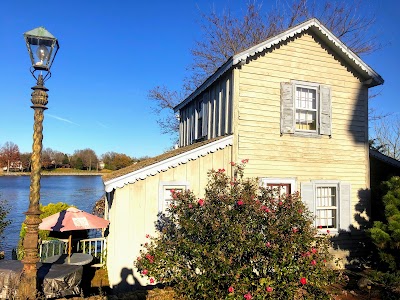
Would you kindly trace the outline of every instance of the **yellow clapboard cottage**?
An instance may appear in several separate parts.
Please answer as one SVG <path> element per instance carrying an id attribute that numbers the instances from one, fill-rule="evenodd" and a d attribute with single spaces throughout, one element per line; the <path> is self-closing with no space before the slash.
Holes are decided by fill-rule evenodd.
<path id="1" fill-rule="evenodd" d="M 157 214 L 164 211 L 170 200 L 170 190 L 190 189 L 201 198 L 207 181 L 207 170 L 223 168 L 232 173 L 230 163 L 250 159 L 245 171 L 246 176 L 259 178 L 260 184 L 277 188 L 283 193 L 300 192 L 303 199 L 315 215 L 315 225 L 323 231 L 330 230 L 339 254 L 348 255 L 350 247 L 357 247 L 361 229 L 368 220 L 369 196 L 368 88 L 383 84 L 383 79 L 316 19 L 311 19 L 232 57 L 187 98 L 174 109 L 180 115 L 179 148 L 159 156 L 104 176 L 104 180 L 108 203 L 110 225 L 108 239 L 107 265 L 110 283 L 115 287 L 146 283 L 134 269 L 133 264 L 148 234 L 154 234 Z"/>

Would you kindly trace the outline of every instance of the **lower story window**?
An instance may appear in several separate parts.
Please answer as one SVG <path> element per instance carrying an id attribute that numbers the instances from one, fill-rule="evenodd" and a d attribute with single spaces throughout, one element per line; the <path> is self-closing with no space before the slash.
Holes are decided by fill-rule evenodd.
<path id="1" fill-rule="evenodd" d="M 314 217 L 314 225 L 318 228 L 320 233 L 336 233 L 340 231 L 350 231 L 353 220 L 351 198 L 351 185 L 350 183 L 337 180 L 313 180 L 309 182 L 301 182 L 301 198 L 308 208 Z"/>
<path id="2" fill-rule="evenodd" d="M 260 179 L 260 186 L 262 186 L 271 189 L 273 194 L 274 198 L 279 199 L 285 195 L 288 195 L 292 193 L 296 190 L 296 179 L 294 178 L 270 178 L 266 177 Z"/>
<path id="3" fill-rule="evenodd" d="M 316 222 L 317 228 L 338 228 L 338 203 L 337 186 L 316 186 Z"/>
<path id="4" fill-rule="evenodd" d="M 271 189 L 273 194 L 273 197 L 277 199 L 281 199 L 284 195 L 288 195 L 291 194 L 291 184 L 287 183 L 270 183 L 266 185 L 268 186 L 267 187 Z"/>
<path id="5" fill-rule="evenodd" d="M 187 189 L 188 189 L 188 184 L 185 182 L 162 182 L 160 183 L 159 196 L 159 213 L 163 213 L 163 214 L 167 213 L 167 208 L 168 208 L 172 205 L 174 200 L 172 196 L 173 193 L 178 193 L 182 192 Z"/>

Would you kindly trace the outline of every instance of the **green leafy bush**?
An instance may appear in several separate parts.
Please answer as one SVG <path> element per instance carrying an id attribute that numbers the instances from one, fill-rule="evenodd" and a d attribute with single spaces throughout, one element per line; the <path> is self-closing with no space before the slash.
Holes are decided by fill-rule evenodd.
<path id="1" fill-rule="evenodd" d="M 322 299 L 329 297 L 323 289 L 335 280 L 335 275 L 330 265 L 332 258 L 328 251 L 330 244 L 326 235 L 317 235 L 317 231 L 312 226 L 312 216 L 301 201 L 298 192 L 275 200 L 271 190 L 258 187 L 257 179 L 242 179 L 245 160 L 240 164 L 235 166 L 235 172 L 238 176 L 232 179 L 225 174 L 225 170 L 210 171 L 204 199 L 197 199 L 191 191 L 172 193 L 173 201 L 166 216 L 161 216 L 157 226 L 159 233 L 154 237 L 146 236 L 149 240 L 135 263 L 142 276 L 146 276 L 150 285 L 159 282 L 172 287 L 179 296 L 188 299 L 291 299 L 296 296 Z"/>
<path id="2" fill-rule="evenodd" d="M 3 240 L 3 232 L 6 227 L 10 224 L 10 222 L 7 218 L 8 212 L 9 214 L 9 209 L 8 204 L 6 200 L 0 198 L 0 243 L 2 238 Z M 0 249 L 1 251 L 1 246 Z"/>
<path id="3" fill-rule="evenodd" d="M 41 219 L 43 219 L 54 214 L 62 211 L 67 209 L 72 206 L 65 203 L 59 202 L 57 203 L 50 203 L 44 207 L 41 203 L 40 205 L 40 209 L 42 212 L 40 216 Z M 17 248 L 17 258 L 20 260 L 24 257 L 23 242 L 26 232 L 26 227 L 25 223 L 22 223 L 20 233 L 20 237 Z M 49 239 L 49 237 L 50 231 L 46 230 L 39 230 L 39 240 L 45 240 Z"/>
<path id="4" fill-rule="evenodd" d="M 375 221 L 373 227 L 369 231 L 369 233 L 373 242 L 377 247 L 379 252 L 379 257 L 389 271 L 393 272 L 400 269 L 400 191 L 400 177 L 394 175 L 390 180 L 382 183 L 387 193 L 383 197 L 382 201 L 383 201 L 385 208 L 385 216 L 386 220 L 383 222 L 379 221 Z"/>

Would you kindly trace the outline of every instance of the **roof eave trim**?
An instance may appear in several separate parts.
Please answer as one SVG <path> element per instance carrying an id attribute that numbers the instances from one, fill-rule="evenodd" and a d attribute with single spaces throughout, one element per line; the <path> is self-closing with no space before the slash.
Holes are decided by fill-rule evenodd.
<path id="1" fill-rule="evenodd" d="M 175 167 L 181 164 L 184 164 L 191 160 L 194 160 L 200 157 L 224 148 L 233 144 L 233 135 L 231 135 L 226 137 L 194 149 L 188 151 L 151 165 L 121 176 L 104 182 L 106 192 L 110 192 L 117 188 L 121 188 L 127 184 L 136 182 L 137 180 L 144 179 L 149 176 L 155 175 L 170 168 Z"/>
<path id="2" fill-rule="evenodd" d="M 293 36 L 311 28 L 316 28 L 313 30 L 317 30 L 322 34 L 342 52 L 342 54 L 352 61 L 359 69 L 367 74 L 372 81 L 368 86 L 372 87 L 383 84 L 384 82 L 383 78 L 370 67 L 357 55 L 343 43 L 329 30 L 315 18 L 309 20 L 299 24 L 267 40 L 244 51 L 235 55 L 231 58 L 212 75 L 197 89 L 189 96 L 174 108 L 175 113 L 196 97 L 227 71 L 233 67 L 244 62 L 246 62 L 247 58 L 251 57 L 271 47 L 284 41 Z"/>
<path id="3" fill-rule="evenodd" d="M 372 157 L 390 165 L 400 168 L 400 161 L 391 157 L 388 156 L 376 150 L 370 149 L 369 148 L 369 152 Z"/>
<path id="4" fill-rule="evenodd" d="M 255 55 L 271 47 L 284 41 L 293 36 L 311 28 L 319 29 L 319 32 L 326 36 L 330 42 L 332 42 L 335 46 L 341 50 L 343 54 L 353 61 L 360 69 L 368 74 L 373 81 L 370 86 L 374 86 L 382 84 L 384 82 L 383 78 L 370 67 L 357 55 L 351 50 L 343 43 L 330 31 L 316 19 L 313 18 L 281 33 L 265 41 L 234 56 L 233 57 L 233 66 L 241 62 L 246 61 L 250 57 Z"/>

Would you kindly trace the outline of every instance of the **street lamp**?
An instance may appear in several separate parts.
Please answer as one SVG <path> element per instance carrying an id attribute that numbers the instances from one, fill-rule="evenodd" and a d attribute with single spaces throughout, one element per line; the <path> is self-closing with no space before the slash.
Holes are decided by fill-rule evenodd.
<path id="1" fill-rule="evenodd" d="M 23 242 L 24 252 L 24 257 L 22 261 L 24 265 L 23 270 L 23 285 L 25 285 L 25 293 L 33 299 L 36 295 L 37 282 L 36 278 L 37 274 L 37 269 L 36 265 L 39 260 L 38 253 L 38 227 L 41 222 L 40 215 L 41 213 L 39 204 L 40 200 L 41 157 L 42 147 L 44 111 L 48 102 L 47 88 L 44 85 L 45 80 L 51 77 L 50 69 L 59 48 L 58 40 L 48 31 L 43 26 L 24 33 L 24 36 L 32 64 L 31 69 L 32 76 L 37 80 L 36 86 L 32 87 L 33 91 L 31 95 L 32 108 L 34 109 L 34 126 L 31 165 L 29 209 L 25 212 L 26 218 L 24 222 L 26 225 L 26 234 Z M 39 72 L 38 77 L 36 72 Z"/>

